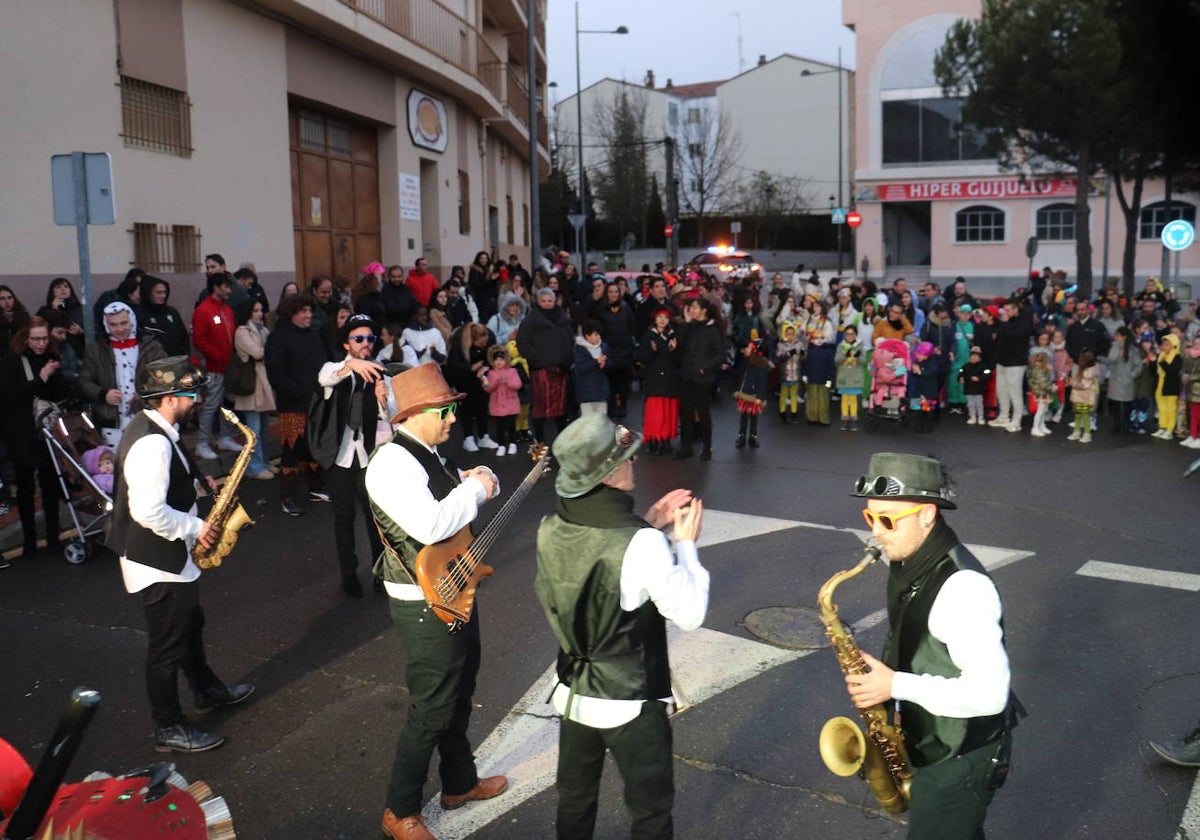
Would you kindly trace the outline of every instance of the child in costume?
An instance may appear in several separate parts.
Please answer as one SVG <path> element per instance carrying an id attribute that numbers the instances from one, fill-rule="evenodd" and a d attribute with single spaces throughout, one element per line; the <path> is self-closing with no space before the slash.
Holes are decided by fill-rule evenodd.
<path id="1" fill-rule="evenodd" d="M 765 355 L 763 340 L 758 337 L 757 329 L 752 329 L 749 341 L 742 350 L 744 360 L 739 388 L 733 393 L 740 416 L 739 423 L 739 433 L 735 443 L 736 448 L 744 448 L 748 442 L 753 449 L 760 446 L 758 435 L 758 420 L 769 394 L 769 373 L 773 365 Z"/>

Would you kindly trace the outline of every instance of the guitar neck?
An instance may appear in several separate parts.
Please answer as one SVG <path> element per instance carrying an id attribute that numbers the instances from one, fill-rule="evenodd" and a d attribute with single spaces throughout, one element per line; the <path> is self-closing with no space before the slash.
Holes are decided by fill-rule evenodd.
<path id="1" fill-rule="evenodd" d="M 507 524 L 539 479 L 549 468 L 549 453 L 547 452 L 536 462 L 521 483 L 485 528 L 472 541 L 469 552 L 475 562 L 479 562 L 496 541 L 501 531 Z"/>

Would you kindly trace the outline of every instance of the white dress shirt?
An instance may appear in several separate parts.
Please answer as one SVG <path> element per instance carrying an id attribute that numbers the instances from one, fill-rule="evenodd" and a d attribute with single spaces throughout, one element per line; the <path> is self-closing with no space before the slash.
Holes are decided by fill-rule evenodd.
<path id="1" fill-rule="evenodd" d="M 915 702 L 932 714 L 956 719 L 997 714 L 1005 708 L 1009 693 L 1010 672 L 1007 654 L 1003 645 L 1000 622 L 1002 610 L 999 595 L 990 578 L 976 571 L 961 569 L 948 578 L 937 595 L 928 617 L 928 628 L 931 635 L 946 645 L 951 659 L 961 672 L 958 677 L 951 678 L 926 674 L 895 672 L 891 693 L 896 700 Z"/>
<path id="2" fill-rule="evenodd" d="M 179 432 L 157 410 L 146 409 L 143 413 L 165 432 L 165 436 L 150 432 L 131 445 L 122 468 L 127 482 L 127 499 L 132 520 L 165 540 L 181 540 L 185 541 L 188 558 L 184 569 L 178 574 L 165 572 L 123 555 L 119 560 L 126 592 L 136 593 L 155 583 L 166 582 L 182 583 L 197 580 L 201 571 L 192 558 L 192 550 L 205 522 L 196 515 L 197 509 L 195 504 L 186 512 L 172 508 L 166 504 L 172 458 L 179 458 L 186 468 L 188 461 L 179 447 Z"/>
<path id="3" fill-rule="evenodd" d="M 677 541 L 674 554 L 664 532 L 648 527 L 637 531 L 623 555 L 620 585 L 622 610 L 634 611 L 651 599 L 661 615 L 686 631 L 696 630 L 702 623 L 707 612 L 710 578 L 708 571 L 700 564 L 695 543 L 691 541 Z M 571 698 L 569 719 L 593 728 L 612 728 L 629 722 L 640 714 L 643 701 L 596 698 L 578 694 L 570 695 L 570 688 L 560 682 L 555 688 L 551 702 L 557 713 L 563 715 Z M 671 697 L 659 699 L 670 704 Z"/>
<path id="4" fill-rule="evenodd" d="M 467 477 L 442 500 L 437 500 L 429 488 L 429 477 L 423 467 L 407 449 L 397 443 L 385 443 L 374 452 L 365 475 L 365 486 L 370 499 L 407 534 L 424 545 L 430 545 L 452 537 L 476 518 L 479 508 L 487 499 L 487 491 L 482 482 L 473 477 Z M 400 600 L 418 600 L 423 598 L 419 588 L 413 584 L 396 584 L 385 581 L 385 588 L 389 595 Z M 402 425 L 398 425 L 398 432 L 412 439 L 442 460 L 436 449 L 417 439 Z"/>
<path id="5" fill-rule="evenodd" d="M 336 466 L 348 469 L 354 466 L 365 468 L 368 462 L 368 454 L 365 447 L 365 434 L 375 434 L 375 429 L 352 430 L 348 424 L 343 433 L 335 463 Z M 364 387 L 373 387 L 368 384 L 364 385 L 359 379 L 353 377 L 352 371 L 344 365 L 352 357 L 348 356 L 341 362 L 327 362 L 319 369 L 317 382 L 324 388 L 324 400 L 333 398 L 334 388 L 348 376 L 352 378 L 352 386 L 351 399 L 360 398 Z M 346 373 L 338 374 L 341 368 L 345 368 Z"/>

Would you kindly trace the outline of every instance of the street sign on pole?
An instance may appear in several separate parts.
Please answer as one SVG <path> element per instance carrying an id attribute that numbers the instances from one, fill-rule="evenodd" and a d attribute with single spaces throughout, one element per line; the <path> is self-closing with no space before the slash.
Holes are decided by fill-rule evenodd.
<path id="1" fill-rule="evenodd" d="M 837 225 L 845 224 L 846 220 L 846 212 L 845 208 L 839 207 L 834 207 L 831 211 L 831 223 Z"/>
<path id="2" fill-rule="evenodd" d="M 568 214 L 567 217 L 569 222 L 577 233 L 582 227 L 587 219 L 586 214 Z"/>
<path id="3" fill-rule="evenodd" d="M 1161 235 L 1161 241 L 1166 248 L 1173 251 L 1182 251 L 1189 247 L 1195 240 L 1195 227 L 1184 219 L 1176 219 L 1164 225 Z"/>
<path id="4" fill-rule="evenodd" d="M 79 267 L 79 289 L 83 311 L 85 336 L 94 335 L 91 287 L 90 256 L 88 233 L 88 224 L 115 224 L 115 209 L 112 186 L 111 159 L 109 153 L 93 153 L 73 152 L 69 154 L 53 155 L 51 159 L 52 191 L 54 218 L 56 224 L 65 226 L 74 225 L 76 229 Z"/>
<path id="5" fill-rule="evenodd" d="M 673 226 L 671 224 L 667 224 L 664 228 L 664 235 L 666 238 L 670 238 L 673 236 L 674 230 Z"/>
<path id="6" fill-rule="evenodd" d="M 862 216 L 856 211 L 852 211 L 846 214 L 845 223 L 852 228 L 856 228 L 862 223 Z"/>

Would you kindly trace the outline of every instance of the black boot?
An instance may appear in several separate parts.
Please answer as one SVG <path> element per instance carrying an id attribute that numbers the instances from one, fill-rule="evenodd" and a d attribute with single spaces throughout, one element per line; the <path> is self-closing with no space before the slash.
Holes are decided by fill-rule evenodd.
<path id="1" fill-rule="evenodd" d="M 746 434 L 742 431 L 737 437 L 735 443 L 735 448 L 740 449 L 746 447 L 747 438 Z"/>
<path id="2" fill-rule="evenodd" d="M 788 413 L 782 410 L 779 412 L 779 416 L 781 424 L 786 424 L 788 421 Z"/>
<path id="3" fill-rule="evenodd" d="M 707 461 L 711 460 L 712 456 L 712 451 L 711 446 L 705 446 L 702 450 L 699 457 L 701 461 Z"/>
<path id="4" fill-rule="evenodd" d="M 792 411 L 790 414 L 790 423 L 794 425 L 799 425 L 799 415 L 798 411 Z"/>
<path id="5" fill-rule="evenodd" d="M 751 435 L 749 438 L 749 443 L 750 447 L 756 449 L 760 447 L 760 443 L 757 435 Z"/>
<path id="6" fill-rule="evenodd" d="M 653 440 L 647 440 L 646 443 L 646 449 L 649 455 L 658 455 L 658 445 L 657 441 Z"/>
<path id="7" fill-rule="evenodd" d="M 691 458 L 693 454 L 692 444 L 684 443 L 674 454 L 674 459 L 679 460 L 685 460 Z"/>
<path id="8" fill-rule="evenodd" d="M 659 454 L 663 456 L 669 456 L 674 454 L 674 450 L 671 445 L 669 440 L 664 440 L 660 443 Z"/>

